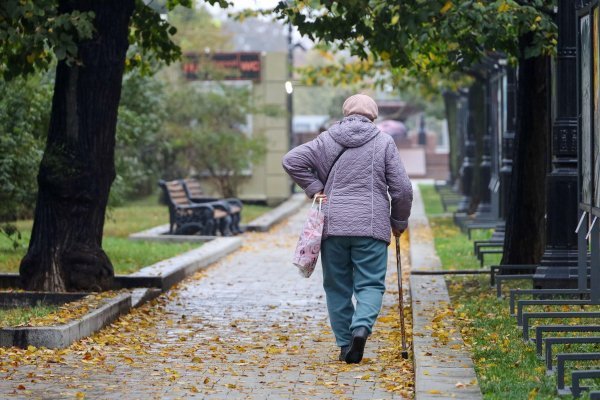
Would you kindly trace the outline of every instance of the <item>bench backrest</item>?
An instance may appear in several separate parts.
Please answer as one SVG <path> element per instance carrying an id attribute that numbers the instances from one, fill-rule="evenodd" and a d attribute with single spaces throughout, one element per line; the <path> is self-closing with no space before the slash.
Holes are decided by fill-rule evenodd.
<path id="1" fill-rule="evenodd" d="M 175 206 L 186 205 L 190 205 L 190 202 L 187 196 L 184 188 L 183 183 L 178 180 L 171 181 L 160 181 L 159 183 L 164 190 L 169 202 L 170 203 Z"/>
<path id="2" fill-rule="evenodd" d="M 190 198 L 194 199 L 195 198 L 201 198 L 205 197 L 205 195 L 201 187 L 200 182 L 196 179 L 191 178 L 187 178 L 182 181 L 185 183 L 185 189 L 187 189 L 187 193 L 189 197 Z"/>

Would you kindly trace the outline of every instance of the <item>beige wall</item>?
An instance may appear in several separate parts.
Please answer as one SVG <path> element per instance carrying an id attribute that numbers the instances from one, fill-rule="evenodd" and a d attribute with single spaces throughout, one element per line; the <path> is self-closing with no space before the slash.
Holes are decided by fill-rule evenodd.
<path id="1" fill-rule="evenodd" d="M 253 135 L 263 135 L 267 138 L 268 146 L 267 154 L 263 163 L 254 165 L 247 181 L 240 187 L 239 196 L 242 200 L 263 201 L 271 205 L 279 204 L 290 196 L 291 181 L 281 166 L 281 160 L 289 148 L 289 141 L 287 129 L 287 119 L 286 106 L 287 94 L 284 87 L 287 76 L 287 58 L 286 53 L 269 53 L 262 56 L 261 63 L 262 67 L 261 82 L 253 84 L 253 90 L 254 98 L 258 105 L 262 104 L 275 105 L 282 111 L 277 117 L 270 117 L 262 115 L 254 115 L 252 119 Z"/>

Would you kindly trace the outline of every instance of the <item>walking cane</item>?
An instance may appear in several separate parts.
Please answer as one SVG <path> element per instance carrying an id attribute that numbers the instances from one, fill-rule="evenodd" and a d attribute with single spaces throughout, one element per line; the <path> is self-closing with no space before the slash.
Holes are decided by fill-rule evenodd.
<path id="1" fill-rule="evenodd" d="M 399 303 L 400 323 L 401 327 L 402 349 L 401 355 L 403 359 L 408 359 L 408 353 L 406 341 L 405 325 L 404 316 L 403 292 L 402 283 L 402 279 L 400 247 L 400 240 L 399 236 L 395 236 L 396 248 L 397 271 L 398 277 L 399 299 Z"/>

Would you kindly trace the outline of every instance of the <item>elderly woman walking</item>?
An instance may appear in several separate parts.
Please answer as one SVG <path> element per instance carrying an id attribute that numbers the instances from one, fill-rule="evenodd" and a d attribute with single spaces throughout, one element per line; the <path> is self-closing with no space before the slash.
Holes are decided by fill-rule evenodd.
<path id="1" fill-rule="evenodd" d="M 340 350 L 339 360 L 349 363 L 361 362 L 367 338 L 371 333 L 382 304 L 387 266 L 387 248 L 390 242 L 391 232 L 398 237 L 406 228 L 412 202 L 412 188 L 393 139 L 380 131 L 372 122 L 378 116 L 378 108 L 374 100 L 365 95 L 357 94 L 348 98 L 343 105 L 344 118 L 310 142 L 294 148 L 283 159 L 283 168 L 309 197 L 323 200 L 325 220 L 321 250 L 324 282 L 330 323 Z M 353 294 L 356 300 L 356 309 L 352 301 Z"/>

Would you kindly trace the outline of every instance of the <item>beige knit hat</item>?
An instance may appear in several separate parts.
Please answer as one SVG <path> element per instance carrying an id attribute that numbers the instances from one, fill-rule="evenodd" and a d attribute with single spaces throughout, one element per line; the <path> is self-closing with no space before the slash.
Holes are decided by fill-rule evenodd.
<path id="1" fill-rule="evenodd" d="M 370 97 L 366 95 L 362 94 L 356 94 L 346 99 L 343 105 L 343 110 L 344 116 L 355 114 L 359 114 L 364 116 L 368 118 L 372 121 L 377 118 L 378 114 L 378 107 L 375 101 Z"/>

